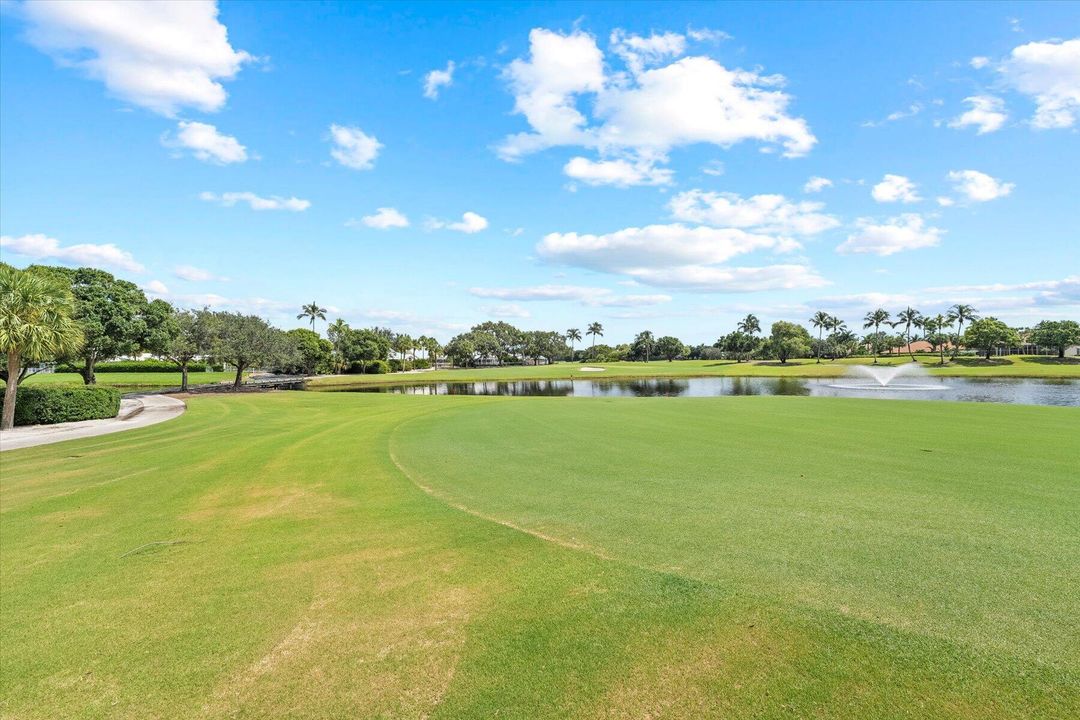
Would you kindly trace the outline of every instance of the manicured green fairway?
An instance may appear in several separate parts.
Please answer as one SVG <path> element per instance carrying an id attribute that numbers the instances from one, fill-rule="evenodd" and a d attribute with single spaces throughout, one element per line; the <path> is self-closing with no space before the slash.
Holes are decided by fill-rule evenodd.
<path id="1" fill-rule="evenodd" d="M 188 413 L 174 421 L 132 432 L 0 455 L 0 709 L 5 717 L 472 717 L 1067 718 L 1080 714 L 1080 664 L 1074 579 L 1080 575 L 1080 487 L 1075 474 L 1080 411 L 1066 408 L 776 397 L 696 399 L 489 398 L 278 393 L 193 398 Z"/>
<path id="2" fill-rule="evenodd" d="M 135 387 L 139 388 L 158 387 L 168 388 L 181 386 L 181 373 L 165 373 L 143 372 L 141 373 L 96 373 L 96 381 L 100 384 L 121 387 Z M 49 373 L 33 375 L 25 381 L 29 383 L 55 383 L 82 384 L 83 380 L 77 373 Z M 194 385 L 233 381 L 235 372 L 200 372 L 189 374 L 189 383 Z"/>
<path id="3" fill-rule="evenodd" d="M 733 361 L 682 361 L 622 362 L 598 364 L 561 362 L 546 366 L 515 366 L 441 370 L 424 372 L 375 375 L 344 375 L 318 378 L 310 383 L 310 389 L 332 389 L 353 385 L 380 384 L 407 384 L 454 381 L 561 379 L 620 379 L 638 377 L 698 377 L 721 376 L 816 377 L 838 377 L 847 373 L 851 365 L 873 363 L 872 357 L 817 363 L 813 360 L 792 360 L 785 364 L 774 361 L 737 363 Z M 1070 357 L 1062 360 L 1043 356 L 1008 356 L 987 361 L 974 358 L 962 358 L 941 368 L 936 357 L 917 355 L 918 360 L 932 375 L 985 377 L 1080 378 L 1080 359 Z M 879 365 L 900 365 L 910 363 L 910 357 L 906 356 L 880 357 Z M 603 372 L 581 371 L 582 366 L 604 368 Z"/>

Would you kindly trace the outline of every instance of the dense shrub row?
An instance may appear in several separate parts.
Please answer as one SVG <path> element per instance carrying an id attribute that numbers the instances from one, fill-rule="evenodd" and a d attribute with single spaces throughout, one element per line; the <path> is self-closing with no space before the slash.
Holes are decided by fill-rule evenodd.
<path id="1" fill-rule="evenodd" d="M 390 366 L 385 360 L 375 360 L 370 362 L 358 361 L 354 361 L 349 364 L 345 370 L 346 374 L 385 374 L 390 372 Z"/>
<path id="2" fill-rule="evenodd" d="M 15 426 L 49 424 L 115 417 L 119 412 L 121 393 L 115 388 L 100 386 L 70 385 L 20 385 L 17 391 L 15 409 Z M 3 407 L 3 397 L 0 395 L 0 411 Z"/>
<path id="3" fill-rule="evenodd" d="M 180 367 L 176 363 L 169 361 L 149 359 L 150 360 L 128 360 L 101 362 L 95 365 L 95 373 L 173 373 L 180 372 Z M 207 363 L 198 361 L 193 361 L 188 364 L 188 372 L 205 372 L 208 368 Z M 71 364 L 61 364 L 56 366 L 55 372 L 79 373 L 81 368 Z"/>

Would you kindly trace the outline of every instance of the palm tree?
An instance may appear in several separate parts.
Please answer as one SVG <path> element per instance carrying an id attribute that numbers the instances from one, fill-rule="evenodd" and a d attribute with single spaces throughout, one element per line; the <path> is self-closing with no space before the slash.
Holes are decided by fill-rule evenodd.
<path id="1" fill-rule="evenodd" d="M 312 331 L 315 331 L 315 323 L 316 319 L 326 320 L 326 309 L 319 307 L 314 300 L 312 303 L 303 305 L 301 313 L 297 315 L 297 319 L 310 318 Z"/>
<path id="2" fill-rule="evenodd" d="M 737 324 L 737 329 L 742 332 L 753 335 L 761 331 L 760 323 L 757 317 L 753 314 L 749 314 Z"/>
<path id="3" fill-rule="evenodd" d="M 905 337 L 907 344 L 908 351 L 912 361 L 916 362 L 911 345 L 911 330 L 912 326 L 920 326 L 922 316 L 920 312 L 908 306 L 902 311 L 898 313 L 896 322 L 893 326 L 895 327 L 901 324 L 905 326 Z"/>
<path id="4" fill-rule="evenodd" d="M 74 319 L 74 299 L 68 289 L 39 275 L 6 266 L 0 266 L 0 350 L 7 355 L 7 381 L 0 430 L 13 428 L 17 389 L 24 371 L 23 362 L 44 360 L 79 349 L 83 341 L 82 329 Z"/>
<path id="5" fill-rule="evenodd" d="M 819 330 L 819 342 L 817 350 L 817 363 L 821 363 L 822 332 L 830 323 L 831 317 L 823 311 L 817 311 L 810 320 L 810 324 Z"/>
<path id="6" fill-rule="evenodd" d="M 958 323 L 958 329 L 956 335 L 956 339 L 951 352 L 950 359 L 955 359 L 959 350 L 960 338 L 962 334 L 964 323 L 978 319 L 977 310 L 971 305 L 958 303 L 949 308 L 949 316 L 951 320 Z"/>
<path id="7" fill-rule="evenodd" d="M 566 331 L 566 338 L 569 342 L 570 346 L 570 360 L 573 361 L 574 351 L 573 344 L 577 341 L 581 341 L 582 337 L 579 329 L 575 328 L 571 328 Z"/>
<path id="8" fill-rule="evenodd" d="M 597 336 L 603 337 L 603 325 L 598 322 L 593 322 L 589 324 L 586 335 L 592 335 L 592 347 L 595 347 L 595 341 Z"/>
<path id="9" fill-rule="evenodd" d="M 874 327 L 875 331 L 875 335 L 879 333 L 880 324 L 884 324 L 889 321 L 890 315 L 886 310 L 879 308 L 866 314 L 864 318 L 864 328 Z M 878 364 L 878 356 L 879 344 L 875 339 L 874 348 L 874 363 Z"/>
<path id="10" fill-rule="evenodd" d="M 827 315 L 824 324 L 824 329 L 830 333 L 830 338 L 832 339 L 835 334 L 846 329 L 845 323 L 838 317 L 834 315 Z M 831 340 L 832 344 L 833 352 L 832 360 L 836 360 L 836 344 L 834 340 Z"/>
<path id="11" fill-rule="evenodd" d="M 650 331 L 646 330 L 638 334 L 635 340 L 635 344 L 639 344 L 645 351 L 646 358 L 644 362 L 648 363 L 650 359 L 651 350 L 654 344 L 654 334 Z"/>

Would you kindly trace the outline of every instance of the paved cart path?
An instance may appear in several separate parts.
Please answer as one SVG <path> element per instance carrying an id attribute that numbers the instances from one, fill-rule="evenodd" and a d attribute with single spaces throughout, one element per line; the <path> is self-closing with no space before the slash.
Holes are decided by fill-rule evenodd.
<path id="1" fill-rule="evenodd" d="M 5 451 L 113 433 L 143 427 L 172 419 L 185 412 L 186 406 L 181 400 L 163 395 L 146 394 L 122 399 L 119 413 L 116 418 L 22 427 L 0 432 L 0 451 Z"/>

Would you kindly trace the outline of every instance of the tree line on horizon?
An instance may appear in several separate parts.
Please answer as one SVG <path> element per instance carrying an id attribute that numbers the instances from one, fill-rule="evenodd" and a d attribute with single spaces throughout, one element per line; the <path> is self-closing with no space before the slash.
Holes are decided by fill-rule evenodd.
<path id="1" fill-rule="evenodd" d="M 913 343 L 924 339 L 944 364 L 946 353 L 954 360 L 962 347 L 976 350 L 987 358 L 997 349 L 1029 344 L 1056 349 L 1061 358 L 1069 345 L 1080 344 L 1080 324 L 1074 321 L 1043 321 L 1031 328 L 1012 328 L 995 317 L 981 317 L 971 305 L 956 304 L 944 314 L 926 315 L 909 306 L 894 316 L 881 307 L 865 314 L 861 337 L 837 317 L 820 310 L 808 320 L 816 338 L 802 324 L 786 321 L 773 322 L 766 335 L 756 315 L 746 315 L 732 331 L 711 345 L 687 346 L 675 337 L 642 330 L 631 342 L 612 346 L 598 341 L 605 333 L 600 321 L 562 332 L 520 329 L 504 321 L 483 321 L 444 344 L 426 334 L 416 337 L 384 327 L 354 328 L 340 318 L 327 325 L 326 339 L 316 333 L 316 321 L 326 321 L 326 310 L 314 302 L 303 305 L 297 319 L 309 320 L 311 327 L 283 331 L 257 315 L 234 312 L 178 308 L 162 299 L 149 300 L 138 286 L 99 269 L 33 265 L 21 270 L 0 262 L 0 346 L 8 359 L 0 374 L 7 383 L 3 422 L 7 423 L 18 383 L 45 363 L 56 363 L 79 373 L 86 385 L 94 385 L 99 362 L 146 353 L 175 363 L 187 390 L 189 364 L 198 359 L 235 369 L 234 386 L 240 386 L 245 372 L 256 367 L 291 374 L 388 372 L 432 367 L 443 357 L 456 366 L 575 360 L 595 362 L 707 359 L 745 360 L 770 358 L 785 363 L 792 358 L 835 359 L 870 353 L 875 357 L 904 347 L 914 361 Z M 578 349 L 586 337 L 591 344 Z"/>

